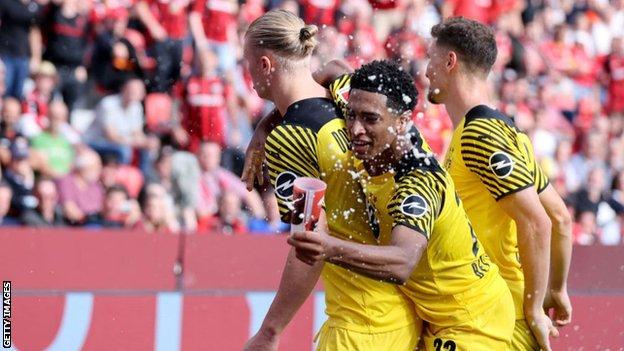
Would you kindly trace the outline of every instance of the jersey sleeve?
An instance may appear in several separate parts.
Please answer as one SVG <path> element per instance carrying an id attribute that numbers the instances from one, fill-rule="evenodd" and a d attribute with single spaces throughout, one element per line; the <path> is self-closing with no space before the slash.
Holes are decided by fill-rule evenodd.
<path id="1" fill-rule="evenodd" d="M 528 158 L 531 165 L 531 170 L 533 177 L 536 190 L 538 194 L 545 190 L 549 184 L 549 180 L 542 168 L 540 166 L 535 157 L 533 146 L 529 138 L 526 134 L 522 134 L 522 140 L 524 144 L 526 151 L 527 158 Z"/>
<path id="2" fill-rule="evenodd" d="M 332 98 L 343 114 L 343 116 L 346 115 L 346 111 L 348 99 L 350 88 L 350 84 L 351 74 L 345 74 L 332 81 L 329 87 L 330 93 Z"/>
<path id="3" fill-rule="evenodd" d="M 429 239 L 433 231 L 435 221 L 439 215 L 443 196 L 443 191 L 442 181 L 439 177 L 432 175 L 428 176 L 411 174 L 402 177 L 399 183 L 392 199 L 388 205 L 388 210 L 393 220 L 393 228 L 397 226 L 402 225 L 412 229 L 422 234 Z"/>
<path id="4" fill-rule="evenodd" d="M 282 221 L 286 222 L 290 222 L 290 214 L 292 207 L 292 197 L 294 180 L 299 177 L 307 177 L 320 178 L 317 154 L 317 134 L 310 129 L 301 126 L 289 125 L 278 125 L 271 133 L 267 139 L 265 146 L 267 159 L 267 164 L 271 183 L 274 188 Z"/>
<path id="5" fill-rule="evenodd" d="M 469 170 L 477 175 L 493 197 L 498 201 L 504 197 L 534 185 L 534 181 L 530 163 L 522 152 L 522 146 L 514 129 L 507 126 L 504 122 L 490 118 L 474 119 L 464 127 L 461 138 L 461 155 L 464 163 Z"/>
<path id="6" fill-rule="evenodd" d="M 544 191 L 548 186 L 550 182 L 544 171 L 542 169 L 536 161 L 535 163 L 535 171 L 534 169 L 535 181 L 536 189 L 538 194 Z"/>

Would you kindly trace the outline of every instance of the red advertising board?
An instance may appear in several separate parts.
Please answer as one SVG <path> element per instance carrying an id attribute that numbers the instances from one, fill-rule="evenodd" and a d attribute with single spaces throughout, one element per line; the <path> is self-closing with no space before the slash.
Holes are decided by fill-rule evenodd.
<path id="1" fill-rule="evenodd" d="M 240 350 L 245 341 L 258 329 L 277 288 L 284 259 L 289 249 L 283 236 L 263 237 L 232 237 L 212 235 L 186 237 L 128 232 L 82 231 L 61 230 L 45 231 L 1 229 L 0 233 L 1 251 L 0 278 L 11 281 L 12 345 L 15 350 Z M 574 307 L 574 318 L 571 325 L 561 329 L 561 337 L 554 342 L 554 350 L 619 350 L 624 348 L 624 250 L 618 247 L 577 247 L 574 253 L 570 285 Z M 324 320 L 323 292 L 319 290 L 308 299 L 282 337 L 280 350 L 308 350 L 312 348 L 314 334 Z M 180 264 L 183 269 L 176 276 L 175 265 Z"/>

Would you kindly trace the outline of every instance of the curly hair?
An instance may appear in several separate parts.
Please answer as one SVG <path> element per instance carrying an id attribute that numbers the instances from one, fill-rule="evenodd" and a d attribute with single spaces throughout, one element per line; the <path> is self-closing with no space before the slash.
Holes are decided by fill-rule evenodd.
<path id="1" fill-rule="evenodd" d="M 453 17 L 433 26 L 431 30 L 432 37 L 436 39 L 438 45 L 448 48 L 456 52 L 463 63 L 467 65 L 469 70 L 479 70 L 486 73 L 490 71 L 496 60 L 497 54 L 497 46 L 494 34 L 491 28 L 477 21 L 461 17 Z"/>
<path id="2" fill-rule="evenodd" d="M 362 66 L 354 72 L 351 78 L 351 89 L 357 89 L 380 94 L 387 96 L 387 106 L 399 115 L 407 111 L 413 111 L 416 105 L 418 96 L 418 92 L 414 84 L 413 78 L 400 66 L 396 62 L 388 60 L 376 60 Z"/>

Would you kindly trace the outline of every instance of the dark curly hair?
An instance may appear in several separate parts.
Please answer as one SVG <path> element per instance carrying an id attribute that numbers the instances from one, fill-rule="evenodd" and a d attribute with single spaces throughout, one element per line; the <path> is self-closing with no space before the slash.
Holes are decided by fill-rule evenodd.
<path id="1" fill-rule="evenodd" d="M 448 48 L 454 51 L 458 54 L 460 60 L 467 65 L 468 70 L 479 70 L 483 72 L 488 73 L 496 61 L 497 53 L 497 46 L 494 34 L 491 28 L 477 21 L 461 17 L 453 17 L 433 26 L 431 30 L 432 37 L 436 39 L 438 45 Z"/>
<path id="2" fill-rule="evenodd" d="M 387 106 L 399 115 L 407 111 L 412 111 L 416 105 L 418 96 L 418 92 L 415 87 L 413 78 L 400 66 L 396 62 L 388 60 L 376 60 L 362 66 L 354 72 L 351 78 L 351 89 L 357 89 L 380 94 L 387 96 Z"/>

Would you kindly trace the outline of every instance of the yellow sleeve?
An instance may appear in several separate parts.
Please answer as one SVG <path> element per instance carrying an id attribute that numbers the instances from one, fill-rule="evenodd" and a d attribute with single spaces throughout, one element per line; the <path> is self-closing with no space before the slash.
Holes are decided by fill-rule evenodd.
<path id="1" fill-rule="evenodd" d="M 425 174 L 415 171 L 401 178 L 394 195 L 388 206 L 388 210 L 393 219 L 393 227 L 402 225 L 412 229 L 422 234 L 429 239 L 433 231 L 435 221 L 439 215 L 444 189 L 443 184 L 443 180 L 440 176 L 433 172 Z"/>
<path id="2" fill-rule="evenodd" d="M 268 137 L 265 145 L 267 158 L 268 169 L 271 183 L 274 188 L 282 221 L 286 222 L 290 222 L 290 212 L 292 208 L 292 196 L 294 180 L 298 177 L 308 177 L 319 178 L 319 170 L 317 154 L 317 135 L 311 129 L 301 126 L 285 124 L 277 126 Z"/>
<path id="3" fill-rule="evenodd" d="M 545 173 L 540 166 L 536 160 L 534 151 L 533 146 L 527 134 L 522 133 L 521 136 L 526 149 L 526 154 L 529 161 L 531 165 L 531 169 L 533 176 L 536 189 L 538 194 L 545 190 L 549 184 L 549 180 Z"/>
<path id="4" fill-rule="evenodd" d="M 461 152 L 462 158 L 467 168 L 477 175 L 493 197 L 498 200 L 508 195 L 534 185 L 534 181 L 530 163 L 522 152 L 515 129 L 507 126 L 504 122 L 491 118 L 481 118 L 472 120 L 465 126 L 461 136 Z"/>
<path id="5" fill-rule="evenodd" d="M 542 169 L 538 164 L 537 162 L 534 162 L 535 166 L 535 172 L 534 170 L 535 177 L 535 181 L 537 192 L 538 194 L 542 192 L 546 189 L 549 184 L 549 180 L 545 173 Z"/>
<path id="6" fill-rule="evenodd" d="M 329 86 L 330 93 L 332 98 L 336 104 L 340 109 L 345 116 L 350 88 L 350 84 L 351 74 L 345 74 L 335 79 Z"/>

